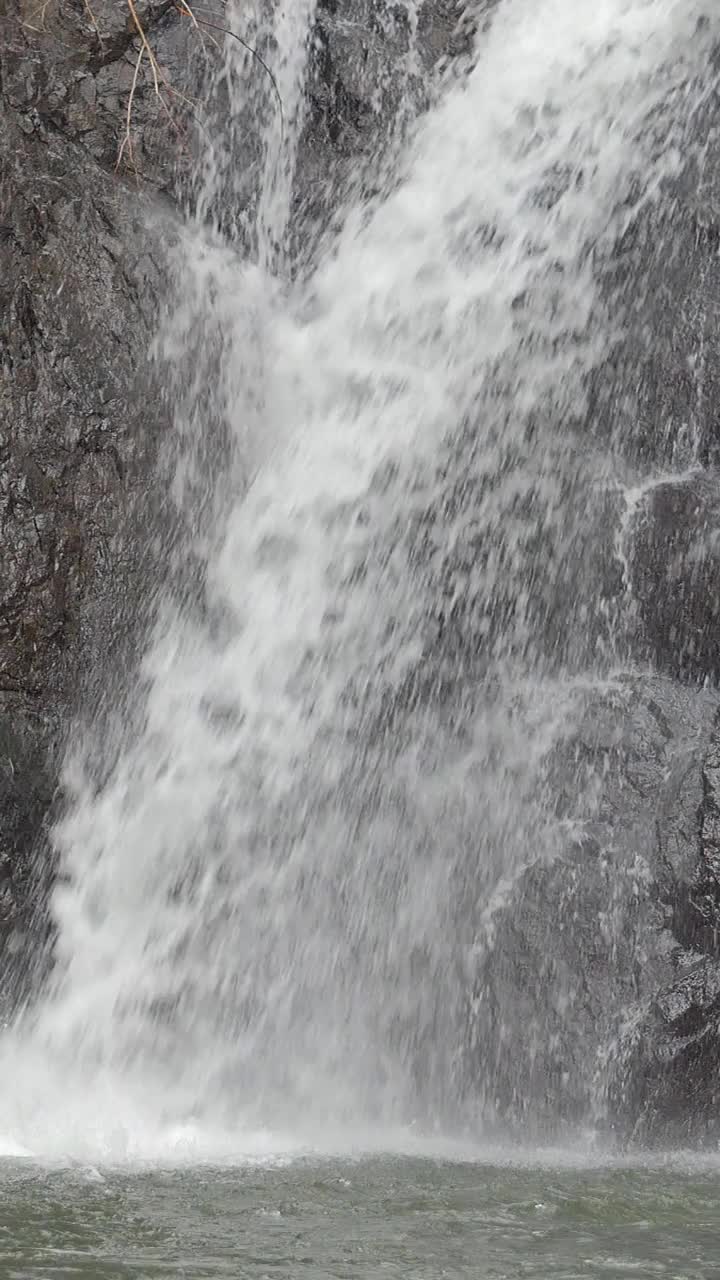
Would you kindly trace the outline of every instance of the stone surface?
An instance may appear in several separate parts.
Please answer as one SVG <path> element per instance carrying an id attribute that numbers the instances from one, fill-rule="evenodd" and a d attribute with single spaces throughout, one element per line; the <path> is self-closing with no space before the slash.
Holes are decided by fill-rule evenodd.
<path id="1" fill-rule="evenodd" d="M 103 26 L 103 53 L 85 8 L 47 5 L 37 11 L 12 4 L 3 16 L 0 55 L 0 519 L 4 546 L 0 574 L 0 864 L 9 868 L 0 897 L 0 927 L 13 954 L 30 915 L 42 910 L 42 892 L 27 893 L 72 706 L 80 687 L 91 698 L 96 654 L 118 652 L 130 632 L 142 593 L 143 542 L 139 522 L 152 504 L 152 461 L 167 418 L 147 357 L 156 322 L 168 218 L 161 204 L 115 173 L 122 117 L 105 105 L 98 85 L 110 51 L 130 50 L 125 28 Z M 140 148 L 158 183 L 164 179 L 149 142 Z M 111 4 L 96 13 L 98 23 L 123 11 Z"/>
<path id="2" fill-rule="evenodd" d="M 717 1144 L 720 1128 L 717 1103 L 720 1098 L 720 890 L 718 879 L 717 837 L 720 806 L 720 718 L 716 717 L 700 767 L 701 795 L 697 807 L 693 862 L 683 875 L 666 881 L 662 893 L 674 943 L 673 970 L 637 1011 L 636 1021 L 628 1032 L 613 1088 L 615 1109 L 637 1141 Z"/>
<path id="3" fill-rule="evenodd" d="M 627 218 L 627 227 L 601 270 L 616 320 L 622 322 L 622 334 L 594 380 L 590 420 L 593 436 L 604 435 L 620 455 L 642 472 L 679 472 L 696 462 L 716 467 L 720 442 L 717 405 L 720 388 L 720 348 L 717 341 L 720 296 L 719 213 L 720 209 L 720 133 L 718 125 L 717 53 L 714 65 L 707 65 L 700 83 L 688 83 L 684 94 L 694 109 L 679 112 L 672 105 L 665 121 L 658 121 L 658 146 L 677 146 L 684 160 L 675 176 L 661 185 L 656 199 Z"/>
<path id="4" fill-rule="evenodd" d="M 699 470 L 687 476 L 650 483 L 639 500 L 630 523 L 628 554 L 630 587 L 637 609 L 640 625 L 640 645 L 658 668 L 683 679 L 716 681 L 720 675 L 720 478 L 713 471 Z"/>
<path id="5" fill-rule="evenodd" d="M 712 736 L 718 701 L 715 692 L 683 689 L 663 677 L 628 676 L 579 696 L 574 727 L 549 758 L 547 781 L 557 812 L 535 836 L 543 854 L 520 873 L 478 934 L 477 969 L 471 1009 L 467 1080 L 480 1081 L 489 1113 L 527 1133 L 593 1119 L 602 1126 L 627 1115 L 626 1102 L 631 1095 L 639 1112 L 646 1108 L 637 1088 L 638 1068 L 632 1059 L 630 1030 L 665 988 L 675 983 L 677 956 L 687 945 L 686 916 L 678 904 L 688 901 L 696 881 L 698 856 L 698 811 L 703 799 L 703 765 Z"/>
<path id="6" fill-rule="evenodd" d="M 428 102 L 428 72 L 468 51 L 473 27 L 497 0 L 481 0 L 472 23 L 458 0 L 427 0 L 416 7 L 411 4 L 387 4 L 382 0 L 321 0 L 317 7 L 308 68 L 306 122 L 299 148 L 295 196 L 299 233 L 294 250 L 303 261 L 312 253 L 317 238 L 331 225 L 349 197 L 362 198 L 376 194 L 382 155 Z"/>
<path id="7" fill-rule="evenodd" d="M 167 279 L 166 251 L 175 229 L 172 199 L 193 197 L 189 174 L 199 141 L 192 125 L 202 114 L 214 127 L 227 109 L 221 90 L 201 101 L 220 55 L 211 23 L 228 21 L 222 4 L 203 7 L 199 33 L 169 0 L 140 0 L 135 9 L 147 41 L 144 51 L 131 8 L 124 0 L 6 0 L 0 7 L 0 511 L 4 551 L 0 571 L 0 945 L 13 973 L 29 969 L 43 929 L 27 927 L 43 914 L 44 889 L 51 877 L 43 839 L 66 733 L 78 700 L 91 709 L 140 628 L 136 618 L 154 578 L 147 534 L 155 533 L 162 500 L 153 483 L 153 462 L 168 425 L 168 412 L 148 356 Z M 406 10 L 354 1 L 319 8 L 314 42 L 308 127 L 298 199 L 306 208 L 312 200 L 314 176 L 366 148 L 399 102 L 398 58 L 411 65 L 414 47 Z M 456 19 L 452 9 L 427 5 L 421 18 L 424 61 L 437 59 L 446 47 Z M 248 160 L 248 181 L 252 183 L 258 140 L 236 138 L 230 129 L 228 161 Z M 150 51 L 159 81 L 156 93 Z"/>
<path id="8" fill-rule="evenodd" d="M 701 464 L 704 472 L 647 485 L 631 516 L 624 545 L 634 658 L 651 661 L 664 675 L 629 676 L 576 694 L 574 729 L 550 755 L 544 789 L 554 808 L 525 833 L 524 862 L 476 926 L 463 1085 L 504 1123 L 543 1127 L 595 1117 L 650 1139 L 712 1130 L 720 1052 L 720 730 L 717 726 L 720 491 L 714 469 L 718 460 L 720 200 L 716 93 L 692 119 L 700 153 L 654 207 L 632 222 L 606 269 L 607 296 L 632 273 L 637 280 L 622 342 L 591 388 L 589 423 L 599 440 L 644 474 Z M 218 52 L 168 0 L 147 0 L 136 8 L 150 47 L 144 51 L 129 7 L 118 0 L 0 0 L 0 608 L 0 947 L 6 960 L 0 1017 L 11 1007 L 8 973 L 31 980 L 47 927 L 44 897 L 53 872 L 44 841 L 64 738 L 79 691 L 90 706 L 114 659 L 138 632 L 136 616 L 153 576 L 143 534 L 162 504 L 153 489 L 153 462 L 169 418 L 147 356 L 156 325 L 177 192 L 190 197 L 194 117 L 207 111 L 214 125 L 227 107 L 221 93 L 199 108 Z M 565 528 L 539 525 L 534 512 L 517 512 L 524 555 L 539 565 L 520 619 L 505 586 L 504 544 L 491 599 L 472 588 L 490 550 L 468 516 L 478 498 L 470 485 L 444 477 L 403 537 L 407 562 L 433 577 L 437 608 L 422 642 L 422 660 L 398 699 L 408 710 L 431 701 L 450 709 L 460 681 L 478 685 L 490 653 L 562 673 L 610 651 L 623 584 L 617 537 L 623 512 L 614 496 L 599 501 L 585 532 L 567 551 Z M 308 110 L 295 189 L 305 256 L 336 214 L 342 188 L 373 194 L 368 164 L 427 99 L 427 72 L 447 58 L 468 55 L 471 31 L 497 2 L 483 3 L 469 19 L 452 0 L 429 0 L 417 10 L 366 0 L 324 0 L 317 10 L 308 77 Z M 257 137 L 238 138 L 231 128 L 223 164 L 242 173 L 231 189 L 249 203 L 260 157 Z M 572 525 L 588 499 L 583 450 L 579 448 Z M 463 533 L 449 544 L 446 531 L 460 508 Z M 221 4 L 203 12 L 224 22 Z M 158 61 L 155 91 L 149 48 Z"/>
<path id="9" fill-rule="evenodd" d="M 93 0 L 92 5 L 61 0 L 6 0 L 3 19 L 2 66 L 3 111 L 6 119 L 12 116 L 26 137 L 54 138 L 57 145 L 75 144 L 102 169 L 127 173 L 166 190 L 173 184 L 177 164 L 191 159 L 188 111 L 181 98 L 189 89 L 195 43 L 187 20 L 182 20 L 171 0 L 140 0 L 135 9 L 156 58 L 160 95 L 156 94 L 148 52 L 139 64 L 128 128 L 128 102 L 141 45 L 129 6 L 121 0 Z"/>

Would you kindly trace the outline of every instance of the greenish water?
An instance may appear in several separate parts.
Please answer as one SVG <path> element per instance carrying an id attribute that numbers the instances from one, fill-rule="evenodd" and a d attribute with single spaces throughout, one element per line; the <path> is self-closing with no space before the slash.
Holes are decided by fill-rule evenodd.
<path id="1" fill-rule="evenodd" d="M 233 1277 L 237 1280 L 404 1277 L 415 1279 L 509 1277 L 577 1280 L 581 1277 L 667 1277 L 676 1280 L 720 1280 L 720 1167 L 659 1163 L 647 1168 L 505 1167 L 431 1159 L 376 1157 L 366 1159 L 298 1160 L 233 1168 L 192 1168 L 100 1171 L 88 1166 L 44 1171 L 25 1162 L 5 1163 L 0 1176 L 0 1278 L 79 1277 L 96 1279 Z"/>

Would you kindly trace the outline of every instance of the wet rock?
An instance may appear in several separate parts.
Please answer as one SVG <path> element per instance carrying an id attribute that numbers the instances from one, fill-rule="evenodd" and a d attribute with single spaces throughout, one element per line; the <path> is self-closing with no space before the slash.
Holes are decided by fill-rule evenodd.
<path id="1" fill-rule="evenodd" d="M 703 958 L 691 967 L 685 975 L 673 986 L 661 992 L 655 1001 L 655 1007 L 662 1020 L 675 1034 L 684 1039 L 683 1033 L 692 1035 L 694 1023 L 699 1022 L 698 1032 L 705 1027 L 720 996 L 720 962 Z"/>
<path id="2" fill-rule="evenodd" d="M 163 253 L 169 232 L 165 206 L 149 203 L 147 187 L 166 194 L 186 180 L 192 157 L 193 92 L 216 55 L 168 0 L 147 0 L 137 10 L 158 64 L 160 94 L 129 9 L 117 0 L 93 0 L 92 6 L 11 0 L 3 10 L 0 49 L 0 510 L 4 551 L 0 581 L 0 945 L 15 974 L 29 979 L 45 932 L 44 903 L 53 868 L 37 857 L 55 790 L 56 769 L 79 681 L 92 671 L 107 681 L 110 650 L 133 632 L 145 571 L 137 512 L 153 510 L 152 460 L 167 422 L 147 358 L 164 277 Z M 463 1080 L 505 1122 L 571 1122 L 612 1106 L 630 1126 L 640 1114 L 647 1133 L 676 1117 L 702 1125 L 714 1100 L 718 1063 L 718 918 L 720 851 L 720 756 L 711 729 L 717 694 L 648 675 L 579 693 L 576 726 L 547 763 L 548 833 L 528 829 L 524 858 L 477 927 Z M 446 705 L 485 674 L 487 653 L 579 669 L 594 652 L 611 648 L 613 623 L 592 598 L 601 579 L 603 605 L 620 594 L 613 500 L 599 502 L 584 538 L 568 549 L 564 527 L 545 528 L 534 510 L 510 509 L 512 538 L 493 548 L 467 517 L 478 496 L 443 480 L 406 538 L 407 561 L 435 574 L 437 611 L 421 643 L 423 661 L 400 696 L 410 710 L 433 699 Z M 606 274 L 638 273 L 626 345 L 595 387 L 596 416 L 622 453 L 641 465 L 717 459 L 719 241 L 716 142 L 711 101 L 704 122 L 703 170 L 691 167 L 649 217 L 632 221 Z M 427 99 L 427 70 L 469 49 L 469 32 L 494 5 L 481 5 L 468 20 L 452 1 L 422 5 L 415 26 L 409 9 L 365 0 L 326 0 L 318 9 L 309 70 L 309 111 L 299 159 L 296 201 L 304 210 L 305 255 L 311 254 L 308 221 L 322 229 L 336 212 L 342 186 L 372 190 L 364 157 L 376 154 Z M 710 473 L 649 487 L 636 512 L 628 552 L 630 583 L 641 624 L 641 650 L 666 673 L 698 682 L 719 676 L 716 544 L 720 496 Z M 233 127 L 226 162 L 240 212 L 250 200 L 261 155 L 257 137 L 238 141 L 242 120 Z M 517 596 L 504 590 L 518 550 L 540 569 L 517 618 Z M 610 1085 L 607 1045 L 628 1044 L 618 1084 Z M 622 1020 L 634 1017 L 652 1051 L 639 1054 Z M 454 506 L 462 507 L 463 537 L 447 542 Z M 226 104 L 220 90 L 207 110 L 220 118 Z M 569 523 L 588 494 L 579 483 Z M 583 652 L 570 652 L 568 637 L 583 635 Z"/>
<path id="3" fill-rule="evenodd" d="M 204 100 L 219 54 L 209 22 L 227 25 L 222 4 L 203 6 L 199 32 L 170 0 L 144 0 L 135 7 L 147 45 L 127 4 L 106 0 L 83 5 L 9 0 L 1 15 L 0 64 L 0 514 L 4 550 L 0 582 L 0 747 L 5 729 L 13 743 L 0 783 L 0 865 L 10 868 L 0 891 L 0 951 L 21 971 L 33 949 L 26 921 L 41 914 L 52 869 L 33 856 L 41 844 L 62 748 L 80 692 L 87 707 L 97 702 L 94 687 L 111 684 L 111 669 L 141 630 L 136 617 L 155 575 L 149 566 L 146 531 L 155 530 L 162 499 L 153 483 L 153 461 L 167 425 L 167 411 L 148 356 L 166 283 L 165 251 L 175 229 L 168 194 L 193 198 L 188 177 L 201 132 L 193 133 L 198 113 L 215 135 L 228 116 L 227 90 L 221 84 Z M 298 202 L 313 202 L 313 183 L 370 145 L 397 107 L 414 65 L 415 35 L 406 9 L 345 0 L 319 7 L 312 57 L 309 122 L 298 182 Z M 228 188 L 240 213 L 257 176 L 260 155 L 257 125 L 249 138 L 239 136 L 246 121 L 238 118 L 227 129 Z M 451 9 L 426 7 L 422 38 L 430 63 L 440 56 L 456 20 Z M 258 90 L 272 95 L 257 62 Z"/>
<path id="4" fill-rule="evenodd" d="M 5 12 L 1 58 L 4 111 L 16 113 L 18 125 L 26 135 L 52 136 L 76 145 L 103 168 L 128 172 L 166 190 L 173 184 L 177 165 L 191 162 L 188 104 L 183 102 L 195 74 L 194 58 L 199 55 L 198 41 L 188 21 L 183 21 L 171 0 L 150 0 L 135 7 L 147 39 L 147 48 L 139 62 L 141 43 L 129 6 L 116 0 L 99 0 L 91 6 L 56 3 L 37 5 L 27 0 L 10 0 Z M 160 93 L 156 93 L 149 49 L 156 60 Z M 128 122 L 128 100 L 132 90 L 132 106 Z"/>
<path id="5" fill-rule="evenodd" d="M 717 1112 L 720 1090 L 718 1069 L 720 1065 L 720 962 L 704 958 L 664 992 L 633 1030 L 629 1051 L 625 1048 L 616 1108 L 633 1141 L 648 1145 L 691 1144 L 716 1146 L 720 1133 Z"/>
<path id="6" fill-rule="evenodd" d="M 691 894 L 698 865 L 698 813 L 703 797 L 703 763 L 712 735 L 718 697 L 712 692 L 683 689 L 660 677 L 626 677 L 580 694 L 573 728 L 548 759 L 546 785 L 557 815 L 536 837 L 545 854 L 521 871 L 501 895 L 477 934 L 477 965 L 470 1017 L 467 1080 L 480 1081 L 487 1111 L 503 1123 L 552 1133 L 558 1125 L 628 1116 L 618 1102 L 617 1059 L 628 1028 L 674 984 L 681 942 L 674 928 L 677 902 Z"/>
<path id="7" fill-rule="evenodd" d="M 12 979 L 8 971 L 0 988 L 0 1021 L 9 1012 L 14 998 L 20 994 L 41 964 L 42 943 L 47 932 L 45 906 L 53 868 L 47 856 L 37 857 L 51 805 L 54 787 L 54 727 L 50 715 L 39 709 L 33 716 L 20 703 L 11 709 L 4 705 L 0 718 L 0 956 L 11 961 Z"/>
<path id="8" fill-rule="evenodd" d="M 662 670 L 684 679 L 716 681 L 720 675 L 720 480 L 714 472 L 696 471 L 688 476 L 650 484 L 639 501 L 630 527 L 628 554 L 630 589 L 635 600 L 641 629 L 640 642 L 648 657 Z"/>
<path id="9" fill-rule="evenodd" d="M 686 117 L 681 133 L 658 144 L 675 147 L 684 159 L 675 176 L 664 181 L 656 199 L 627 213 L 625 230 L 600 269 L 614 317 L 622 326 L 623 334 L 593 380 L 590 418 L 592 434 L 603 433 L 618 453 L 643 472 L 679 472 L 692 465 L 717 466 L 720 447 L 720 345 L 718 341 L 720 285 L 720 255 L 717 248 L 720 201 L 720 136 L 718 125 L 717 51 L 714 66 L 708 66 L 701 83 L 688 84 L 686 92 L 695 107 Z M 679 127 L 679 116 L 672 107 L 660 131 Z"/>
<path id="10" fill-rule="evenodd" d="M 136 613 L 152 577 L 143 543 L 162 503 L 152 486 L 153 460 L 168 421 L 163 399 L 147 357 L 165 284 L 165 251 L 173 230 L 172 210 L 149 192 L 189 192 L 198 86 L 208 86 L 219 54 L 206 23 L 227 24 L 222 5 L 203 7 L 199 31 L 167 0 L 148 0 L 135 6 L 147 45 L 127 4 L 111 0 L 78 5 L 11 0 L 3 9 L 0 66 L 0 508 L 4 550 L 0 584 L 0 723 L 15 744 L 3 765 L 0 852 L 10 870 L 0 894 L 0 940 L 16 951 L 44 891 L 30 889 L 31 868 L 55 785 L 57 762 L 81 685 L 85 704 L 93 705 L 93 682 L 108 683 L 108 667 L 138 629 Z M 331 169 L 334 157 L 357 155 L 396 106 L 404 87 L 400 65 L 411 61 L 415 38 L 406 10 L 350 0 L 320 7 L 314 44 L 310 117 L 297 199 L 307 202 L 315 174 Z M 238 140 L 239 120 L 228 132 L 228 166 L 236 173 L 247 154 L 248 183 L 257 179 L 258 139 Z M 431 6 L 422 21 L 431 59 L 439 56 L 454 21 L 448 8 L 436 26 Z M 221 85 L 202 107 L 212 127 L 228 112 Z M 243 203 L 233 175 L 232 194 Z"/>
<path id="11" fill-rule="evenodd" d="M 0 634 L 0 684 L 4 692 L 37 698 L 81 625 L 81 603 L 120 570 L 113 547 L 132 477 L 136 479 L 158 436 L 164 417 L 138 391 L 151 386 L 147 349 L 154 323 L 154 303 L 141 260 L 147 255 L 149 237 L 139 201 L 75 155 L 75 175 L 66 176 L 72 153 L 52 139 L 29 140 L 6 118 L 0 140 L 4 218 L 12 226 L 12 239 L 0 246 L 0 276 L 6 322 L 0 333 L 4 362 L 2 413 L 4 452 L 0 489 L 0 507 L 5 533 Z M 156 246 L 155 281 L 160 283 L 160 248 Z"/>
<path id="12" fill-rule="evenodd" d="M 5 12 L 0 50 L 0 520 L 3 542 L 0 597 L 0 948 L 17 976 L 40 948 L 42 926 L 29 930 L 29 921 L 41 918 L 50 869 L 34 862 L 56 783 L 58 760 L 79 688 L 92 700 L 100 652 L 119 662 L 144 594 L 143 513 L 159 505 L 153 496 L 152 463 L 167 415 L 147 357 L 165 273 L 164 252 L 171 224 L 163 206 L 114 174 L 123 118 L 99 106 L 97 76 L 133 48 L 122 5 L 92 7 L 101 38 L 83 6 L 16 6 Z M 149 143 L 138 147 L 161 185 L 174 162 L 166 153 L 155 163 Z"/>
<path id="13" fill-rule="evenodd" d="M 717 877 L 717 816 L 720 811 L 720 721 L 716 720 L 700 768 L 702 792 L 698 808 L 693 868 L 682 877 L 664 886 L 663 895 L 674 943 L 673 972 L 639 1010 L 625 1038 L 611 1090 L 616 1110 L 637 1141 L 665 1143 L 669 1141 L 715 1143 L 720 1135 L 718 1069 L 720 1065 L 720 895 Z"/>
<path id="14" fill-rule="evenodd" d="M 319 238 L 352 198 L 376 195 L 382 157 L 429 100 L 429 74 L 446 60 L 467 52 L 471 43 L 471 26 L 463 6 L 454 0 L 427 0 L 416 13 L 404 4 L 388 4 L 381 0 L 324 0 L 317 7 L 308 71 L 306 123 L 299 149 L 295 198 L 302 230 L 295 251 L 305 261 Z M 476 20 L 496 2 L 481 3 Z"/>

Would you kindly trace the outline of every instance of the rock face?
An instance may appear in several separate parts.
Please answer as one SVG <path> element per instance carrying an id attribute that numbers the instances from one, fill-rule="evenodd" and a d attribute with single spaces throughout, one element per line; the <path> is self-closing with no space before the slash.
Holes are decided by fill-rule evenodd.
<path id="1" fill-rule="evenodd" d="M 682 679 L 716 681 L 720 673 L 720 477 L 712 470 L 697 470 L 687 476 L 651 483 L 640 497 L 630 525 L 630 584 L 641 624 L 641 642 L 649 657 L 659 668 Z"/>
<path id="2" fill-rule="evenodd" d="M 632 618 L 627 659 L 651 664 L 657 674 L 618 677 L 578 694 L 574 728 L 547 762 L 548 823 L 556 841 L 531 858 L 478 926 L 462 1077 L 466 1090 L 502 1122 L 542 1128 L 594 1118 L 651 1140 L 712 1131 L 720 1050 L 720 629 L 718 434 L 719 172 L 712 100 L 692 124 L 704 141 L 703 168 L 689 166 L 665 203 L 633 223 L 608 270 L 608 291 L 631 270 L 641 283 L 627 318 L 627 339 L 592 394 L 593 424 L 631 467 L 645 475 L 627 520 L 614 498 L 601 510 L 602 539 L 590 532 L 572 564 L 556 549 L 557 570 L 530 591 L 527 631 L 554 672 L 612 644 L 606 619 L 624 598 Z M 169 0 L 151 0 L 134 8 L 149 44 L 144 46 L 132 10 L 118 0 L 92 0 L 94 4 L 0 0 L 0 515 L 4 548 L 0 573 L 0 945 L 5 962 L 0 1017 L 42 950 L 45 894 L 54 869 L 39 851 L 55 793 L 59 757 L 76 698 L 94 699 L 93 672 L 107 676 L 109 651 L 131 641 L 154 574 L 144 534 L 163 506 L 153 484 L 154 461 L 170 419 L 148 355 L 165 286 L 165 248 L 193 158 L 193 98 L 216 54 Z M 424 103 L 428 69 L 468 51 L 469 26 L 452 0 L 427 0 L 413 27 L 407 9 L 367 0 L 323 0 L 317 11 L 308 72 L 308 107 L 294 196 L 305 238 L 300 260 L 331 220 L 339 186 L 372 187 L 364 158 L 404 123 L 401 102 Z M 463 584 L 487 549 L 471 541 L 444 549 L 433 650 L 448 683 L 479 678 L 478 620 Z M 448 520 L 436 505 L 420 515 L 414 555 L 422 556 L 429 524 Z M 502 631 L 512 607 L 499 589 L 493 623 Z M 595 608 L 595 579 L 607 583 L 608 610 Z M 586 645 L 578 655 L 567 648 L 588 617 Z M 250 187 L 258 147 L 245 143 Z M 456 499 L 472 506 L 471 484 Z M 496 0 L 474 12 L 479 24 Z"/>
<path id="3" fill-rule="evenodd" d="M 0 943 L 13 976 L 31 966 L 42 935 L 43 900 L 52 872 L 45 857 L 35 858 L 55 793 L 58 764 L 73 706 L 93 704 L 93 678 L 107 679 L 108 654 L 132 640 L 152 577 L 144 537 L 161 504 L 153 485 L 154 458 L 170 424 L 149 354 L 166 285 L 165 252 L 178 199 L 193 160 L 192 95 L 207 82 L 218 50 L 169 0 L 151 0 L 134 8 L 148 43 L 144 47 L 131 8 L 119 0 L 99 0 L 91 5 L 8 0 L 0 9 L 0 508 L 4 551 L 0 573 Z M 379 6 L 331 4 L 318 9 L 298 200 L 308 210 L 331 169 L 363 150 L 398 104 L 397 58 L 410 53 L 408 22 Z M 427 5 L 421 21 L 423 58 L 431 63 L 444 51 L 456 20 L 452 7 Z M 221 4 L 215 13 L 204 7 L 204 21 L 226 25 Z M 153 50 L 161 94 L 155 92 L 149 50 Z M 243 157 L 252 161 L 252 142 L 243 142 Z M 393 101 L 376 98 L 379 84 Z"/>
<path id="4" fill-rule="evenodd" d="M 138 32 L 128 4 L 104 0 L 90 7 L 52 2 L 38 7 L 30 0 L 7 0 L 3 20 L 3 105 L 5 121 L 13 121 L 28 138 L 79 148 L 77 163 L 67 165 L 68 174 L 84 164 L 86 172 L 124 173 L 166 192 L 174 185 L 177 164 L 191 160 L 186 116 L 175 105 L 172 125 L 165 105 L 188 89 L 195 43 L 188 27 L 169 0 L 151 0 L 134 8 L 156 58 L 161 94 L 157 97 L 147 52 L 140 63 L 128 125 L 128 99 L 141 46 Z"/>
<path id="5" fill-rule="evenodd" d="M 642 1142 L 717 1141 L 717 1075 L 720 1064 L 720 904 L 717 875 L 717 685 L 720 674 L 720 598 L 717 392 L 720 380 L 718 187 L 717 68 L 707 68 L 706 106 L 692 114 L 687 152 L 696 156 L 666 188 L 662 202 L 633 221 L 604 271 L 608 294 L 624 303 L 625 334 L 591 390 L 588 430 L 603 438 L 629 476 L 625 512 L 608 509 L 619 582 L 612 583 L 611 563 L 589 579 L 606 586 L 621 663 L 647 665 L 660 674 L 625 679 L 623 692 L 597 689 L 568 744 L 550 767 L 547 795 L 561 798 L 570 778 L 566 810 L 572 831 L 537 856 L 509 889 L 480 938 L 465 1080 L 484 1091 L 488 1113 L 526 1130 L 588 1120 Z M 583 795 L 596 796 L 596 815 L 583 813 Z M 572 769 L 572 752 L 583 765 L 580 776 Z"/>
<path id="6" fill-rule="evenodd" d="M 716 468 L 720 443 L 717 412 L 720 371 L 717 337 L 720 276 L 720 155 L 717 122 L 717 53 L 713 64 L 706 66 L 702 84 L 688 84 L 686 93 L 694 108 L 683 116 L 684 135 L 677 140 L 687 159 L 674 179 L 664 184 L 662 200 L 631 220 L 607 267 L 608 294 L 619 302 L 626 334 L 597 378 L 594 425 L 609 436 L 614 447 L 642 471 L 678 472 L 696 463 Z"/>
<path id="7" fill-rule="evenodd" d="M 3 15 L 0 55 L 0 515 L 4 545 L 0 578 L 0 927 L 11 951 L 18 950 L 28 918 L 42 908 L 44 874 L 33 880 L 33 855 L 54 790 L 58 756 L 81 675 L 86 696 L 91 693 L 86 676 L 98 647 L 119 646 L 138 605 L 142 539 L 127 537 L 134 510 L 149 506 L 153 455 L 167 418 L 147 360 L 162 273 L 162 211 L 115 169 L 123 134 L 121 100 L 131 64 L 132 38 L 115 3 L 94 8 L 96 27 L 83 7 L 10 5 Z M 143 87 L 134 126 L 135 152 L 158 187 L 168 183 L 174 162 Z M 160 7 L 145 16 L 149 25 L 160 19 Z"/>
<path id="8" fill-rule="evenodd" d="M 627 676 L 579 693 L 571 731 L 550 758 L 547 786 L 557 805 L 547 824 L 555 831 L 549 851 L 527 866 L 479 935 L 479 964 L 471 1007 L 468 1080 L 482 1081 L 488 1110 L 504 1123 L 543 1130 L 593 1119 L 602 1125 L 625 1111 L 624 1101 L 636 1087 L 635 1064 L 630 1061 L 631 1028 L 662 990 L 671 989 L 688 939 L 687 907 L 698 883 L 698 811 L 703 803 L 706 763 L 714 747 L 718 698 L 714 691 L 696 691 L 657 676 Z M 635 1104 L 643 1111 L 646 1102 L 634 1094 Z"/>
<path id="9" fill-rule="evenodd" d="M 616 1111 L 633 1126 L 633 1136 L 644 1141 L 689 1141 L 716 1145 L 720 1132 L 717 1104 L 720 1094 L 718 1071 L 720 1064 L 720 805 L 720 718 L 715 717 L 708 746 L 700 763 L 701 796 L 696 809 L 695 859 L 681 876 L 669 876 L 661 893 L 673 940 L 673 973 L 652 992 L 626 1042 L 626 1057 L 616 1078 Z"/>

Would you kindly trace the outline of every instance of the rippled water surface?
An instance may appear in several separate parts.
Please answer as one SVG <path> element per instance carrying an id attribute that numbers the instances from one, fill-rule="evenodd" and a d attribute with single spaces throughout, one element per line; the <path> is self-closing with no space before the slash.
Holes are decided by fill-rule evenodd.
<path id="1" fill-rule="evenodd" d="M 665 1276 L 685 1280 L 709 1280 L 720 1275 L 720 1169 L 677 1162 L 649 1167 L 503 1166 L 422 1158 L 377 1157 L 361 1159 L 301 1159 L 236 1167 L 101 1171 L 90 1166 L 46 1170 L 21 1161 L 4 1165 L 0 1188 L 0 1275 L 4 1278 L 77 1276 L 103 1280 L 148 1277 L 319 1277 L 411 1277 L 416 1280 L 444 1277 L 540 1277 L 555 1280 L 596 1276 Z"/>

